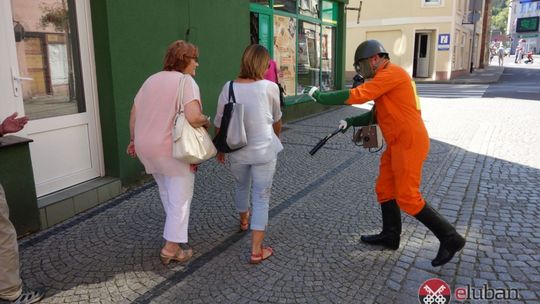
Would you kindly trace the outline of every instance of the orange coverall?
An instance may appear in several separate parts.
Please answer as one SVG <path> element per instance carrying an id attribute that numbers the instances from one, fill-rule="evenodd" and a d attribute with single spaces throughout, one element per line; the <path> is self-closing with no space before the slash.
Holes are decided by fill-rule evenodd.
<path id="1" fill-rule="evenodd" d="M 388 62 L 378 69 L 373 79 L 360 86 L 350 90 L 350 95 L 345 104 L 361 104 L 371 100 L 375 100 L 375 116 L 388 146 L 381 156 L 379 175 L 376 184 L 376 191 L 378 202 L 382 203 L 392 199 L 396 200 L 399 207 L 405 212 L 413 216 L 419 213 L 424 206 L 425 202 L 419 190 L 423 164 L 428 154 L 429 148 L 429 138 L 421 116 L 420 105 L 415 85 L 407 72 L 397 65 Z"/>

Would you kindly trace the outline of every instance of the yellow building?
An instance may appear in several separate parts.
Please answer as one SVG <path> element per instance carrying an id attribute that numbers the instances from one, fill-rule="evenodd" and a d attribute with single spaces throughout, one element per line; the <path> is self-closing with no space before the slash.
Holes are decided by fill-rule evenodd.
<path id="1" fill-rule="evenodd" d="M 469 73 L 472 63 L 475 68 L 480 65 L 481 57 L 481 47 L 485 40 L 481 37 L 483 32 L 484 7 L 488 6 L 489 0 L 386 0 L 382 1 L 368 0 L 352 0 L 348 3 L 346 41 L 346 71 L 348 79 L 354 75 L 353 61 L 356 48 L 361 42 L 367 39 L 375 39 L 381 42 L 389 53 L 392 61 L 406 69 L 412 77 L 417 78 L 439 80 L 446 80 L 465 73 Z M 473 40 L 473 31 L 477 32 Z M 473 49 L 473 58 L 471 58 L 471 49 Z"/>

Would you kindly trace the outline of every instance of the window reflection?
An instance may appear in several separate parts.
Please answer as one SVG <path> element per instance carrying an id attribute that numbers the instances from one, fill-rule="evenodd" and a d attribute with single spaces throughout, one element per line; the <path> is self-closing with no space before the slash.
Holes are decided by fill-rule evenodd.
<path id="1" fill-rule="evenodd" d="M 296 1 L 294 0 L 275 0 L 274 3 L 274 9 L 284 11 L 291 13 L 296 14 Z"/>
<path id="2" fill-rule="evenodd" d="M 299 9 L 299 13 L 305 15 L 317 18 L 319 17 L 319 1 L 317 0 L 299 0 L 298 5 Z"/>
<path id="3" fill-rule="evenodd" d="M 254 3 L 262 5 L 269 6 L 269 0 L 250 0 L 251 3 Z"/>
<path id="4" fill-rule="evenodd" d="M 82 91 L 77 43 L 74 8 L 74 0 L 40 0 L 40 5 L 36 5 L 35 0 L 11 0 L 11 4 L 14 21 L 24 27 L 24 35 L 16 37 L 17 56 L 20 76 L 32 78 L 22 82 L 22 90 L 25 113 L 31 119 L 36 119 L 85 112 L 85 106 Z"/>
<path id="5" fill-rule="evenodd" d="M 298 83 L 297 92 L 300 94 L 303 90 L 305 86 L 319 86 L 320 82 L 320 26 L 315 24 L 303 21 L 299 21 L 298 48 L 297 70 L 298 72 Z"/>
<path id="6" fill-rule="evenodd" d="M 326 26 L 323 28 L 321 52 L 322 61 L 322 81 L 321 86 L 322 90 L 334 90 L 335 88 L 335 27 Z"/>

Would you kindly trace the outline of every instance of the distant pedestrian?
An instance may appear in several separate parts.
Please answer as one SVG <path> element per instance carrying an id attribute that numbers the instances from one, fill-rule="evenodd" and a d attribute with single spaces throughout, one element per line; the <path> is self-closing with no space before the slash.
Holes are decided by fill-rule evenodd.
<path id="1" fill-rule="evenodd" d="M 163 236 L 165 240 L 165 245 L 160 252 L 160 257 L 165 266 L 172 261 L 186 262 L 194 254 L 188 244 L 188 228 L 190 209 L 194 187 L 194 174 L 197 167 L 178 160 L 172 157 L 172 128 L 175 115 L 177 111 L 178 103 L 182 102 L 186 120 L 194 127 L 210 127 L 209 117 L 203 115 L 199 88 L 194 79 L 198 65 L 198 48 L 192 44 L 179 40 L 170 44 L 164 59 L 163 70 L 150 76 L 138 91 L 133 104 L 130 117 L 130 132 L 131 138 L 127 148 L 127 153 L 133 157 L 138 157 L 143 164 L 147 173 L 152 174 L 158 186 L 160 196 L 166 216 Z M 179 100 L 179 90 L 182 90 L 183 100 Z M 184 77 L 184 87 L 179 86 Z"/>
<path id="2" fill-rule="evenodd" d="M 500 45 L 497 51 L 498 56 L 498 60 L 499 66 L 503 66 L 505 53 L 504 49 L 502 45 Z"/>
<path id="3" fill-rule="evenodd" d="M 272 248 L 263 246 L 264 237 L 268 222 L 268 214 L 270 197 L 277 159 L 277 154 L 284 148 L 279 139 L 282 113 L 279 102 L 279 90 L 276 84 L 263 78 L 270 58 L 267 50 L 261 45 L 253 44 L 246 48 L 242 57 L 239 77 L 233 81 L 233 89 L 236 102 L 244 105 L 244 120 L 247 139 L 247 145 L 239 150 L 229 153 L 230 170 L 235 180 L 235 202 L 240 218 L 240 230 L 244 231 L 251 227 L 252 233 L 252 242 L 250 263 L 257 264 L 274 254 Z M 229 88 L 230 82 L 226 82 L 219 97 L 216 115 L 214 122 L 216 126 L 220 126 L 224 108 L 229 98 Z M 225 164 L 225 154 L 218 153 L 217 158 L 218 162 Z M 252 202 L 251 223 L 249 206 L 250 198 Z M 220 132 L 217 127 L 216 132 Z"/>
<path id="4" fill-rule="evenodd" d="M 44 292 L 40 290 L 23 290 L 23 284 L 20 275 L 20 268 L 18 247 L 16 230 L 9 219 L 9 210 L 3 187 L 0 183 L 0 300 L 9 301 L 12 303 L 26 304 L 39 302 L 44 297 Z M 28 117 L 25 116 L 17 118 L 17 113 L 13 113 L 0 124 L 0 138 L 6 134 L 20 131 L 28 121 Z"/>
<path id="5" fill-rule="evenodd" d="M 521 62 L 522 54 L 522 48 L 518 46 L 516 49 L 515 57 L 515 61 L 514 61 L 516 64 Z"/>
<path id="6" fill-rule="evenodd" d="M 489 63 L 490 65 L 492 61 L 495 56 L 498 55 L 497 48 L 496 50 L 495 46 L 491 46 L 489 50 L 490 55 L 489 56 Z"/>

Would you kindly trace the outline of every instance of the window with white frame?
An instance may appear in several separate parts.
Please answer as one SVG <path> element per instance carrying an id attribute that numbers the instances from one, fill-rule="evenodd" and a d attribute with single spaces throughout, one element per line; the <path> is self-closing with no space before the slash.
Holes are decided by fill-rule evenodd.
<path id="1" fill-rule="evenodd" d="M 424 6 L 439 6 L 441 5 L 443 0 L 422 0 L 423 7 Z"/>

